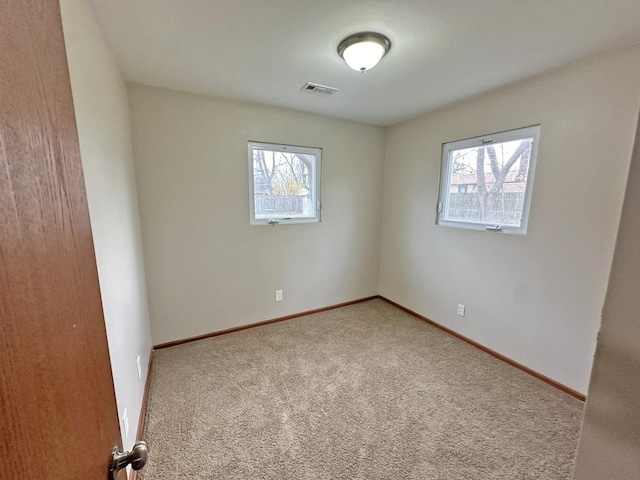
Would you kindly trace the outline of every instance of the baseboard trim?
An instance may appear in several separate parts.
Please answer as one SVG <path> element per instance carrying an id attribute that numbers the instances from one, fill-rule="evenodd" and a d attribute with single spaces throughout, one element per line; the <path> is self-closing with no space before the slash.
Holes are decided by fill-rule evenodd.
<path id="1" fill-rule="evenodd" d="M 377 295 L 363 298 L 316 309 L 306 311 L 259 322 L 249 324 L 209 333 L 201 335 L 163 343 L 153 346 L 153 350 L 157 350 L 176 346 L 200 340 L 253 328 L 280 322 L 308 315 L 322 312 L 367 301 L 379 298 L 381 298 Z"/>
<path id="2" fill-rule="evenodd" d="M 147 406 L 150 385 L 151 371 L 153 359 L 153 352 L 154 354 L 153 347 L 149 354 L 149 358 L 144 390 L 138 425 L 137 436 L 135 437 L 139 440 L 142 439 L 142 436 L 144 428 L 144 424 Z"/>
<path id="3" fill-rule="evenodd" d="M 151 372 L 151 368 L 153 360 L 153 347 L 149 354 L 149 358 L 146 378 L 139 418 L 137 431 L 136 436 L 136 440 L 142 440 L 144 428 L 144 423 L 146 414 L 150 384 Z M 128 480 L 137 480 L 137 473 L 135 470 L 131 470 Z"/>
<path id="4" fill-rule="evenodd" d="M 443 326 L 432 320 L 383 296 L 377 296 L 382 300 L 430 325 L 435 327 L 467 343 L 524 372 L 585 403 L 586 396 L 579 392 L 529 368 L 483 345 L 448 328 Z"/>
<path id="5" fill-rule="evenodd" d="M 587 399 L 585 395 L 544 375 L 497 352 L 434 321 L 400 304 L 380 295 L 372 296 L 311 310 L 267 320 L 213 332 L 201 335 L 154 345 L 153 350 L 168 348 L 200 340 L 284 321 L 312 314 L 326 311 L 375 299 L 380 299 L 426 323 L 439 329 L 459 339 L 532 376 L 567 394 L 583 402 Z M 142 432 L 150 374 L 148 373 L 139 425 L 138 439 Z M 152 356 L 149 363 L 149 373 L 151 368 Z"/>

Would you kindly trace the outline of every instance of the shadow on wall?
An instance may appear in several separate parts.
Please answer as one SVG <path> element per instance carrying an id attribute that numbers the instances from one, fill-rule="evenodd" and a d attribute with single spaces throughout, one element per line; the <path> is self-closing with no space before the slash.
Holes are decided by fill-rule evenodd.
<path id="1" fill-rule="evenodd" d="M 637 352 L 627 348 L 623 348 L 601 335 L 599 349 L 599 360 L 594 367 L 594 380 L 599 383 L 599 395 L 588 398 L 589 420 L 589 427 L 596 435 L 606 439 L 615 444 L 631 443 L 630 447 L 636 447 L 635 442 L 630 442 L 629 431 L 634 429 L 640 433 L 640 417 L 637 413 L 638 401 L 640 397 L 640 392 L 636 383 L 628 380 L 638 376 L 640 371 L 640 357 Z"/>

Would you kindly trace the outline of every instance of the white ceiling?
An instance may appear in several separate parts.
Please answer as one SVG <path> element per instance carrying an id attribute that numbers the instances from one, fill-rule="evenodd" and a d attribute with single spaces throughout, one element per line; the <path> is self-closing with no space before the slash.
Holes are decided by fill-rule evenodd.
<path id="1" fill-rule="evenodd" d="M 217 0 L 90 0 L 128 81 L 185 91 L 252 101 L 379 125 L 390 125 L 453 102 L 464 99 L 610 49 L 640 41 L 640 0 Z M 363 74 L 351 70 L 336 53 L 338 43 L 349 34 L 367 30 L 380 32 L 391 38 L 392 49 L 374 69 Z M 337 87 L 340 91 L 330 98 L 298 90 L 307 81 Z"/>

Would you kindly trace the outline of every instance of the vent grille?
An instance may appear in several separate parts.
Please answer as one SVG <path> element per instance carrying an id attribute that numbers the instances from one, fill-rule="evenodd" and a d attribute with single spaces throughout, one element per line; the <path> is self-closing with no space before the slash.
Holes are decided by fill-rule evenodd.
<path id="1" fill-rule="evenodd" d="M 338 90 L 337 88 L 331 87 L 309 82 L 308 82 L 302 86 L 301 90 L 308 93 L 312 93 L 320 95 L 329 96 L 334 95 Z"/>

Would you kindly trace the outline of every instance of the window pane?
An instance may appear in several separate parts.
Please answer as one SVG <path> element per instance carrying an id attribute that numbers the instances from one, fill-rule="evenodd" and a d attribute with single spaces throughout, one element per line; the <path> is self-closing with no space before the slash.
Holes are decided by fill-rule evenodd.
<path id="1" fill-rule="evenodd" d="M 520 227 L 522 222 L 533 137 L 467 148 L 453 149 L 449 151 L 449 162 L 448 194 L 444 202 L 443 220 L 487 224 L 498 224 L 504 226 Z"/>
<path id="2" fill-rule="evenodd" d="M 253 172 L 255 219 L 301 218 L 312 218 L 316 217 L 315 194 L 315 183 L 316 155 L 305 153 L 276 151 L 258 148 L 253 148 Z"/>

